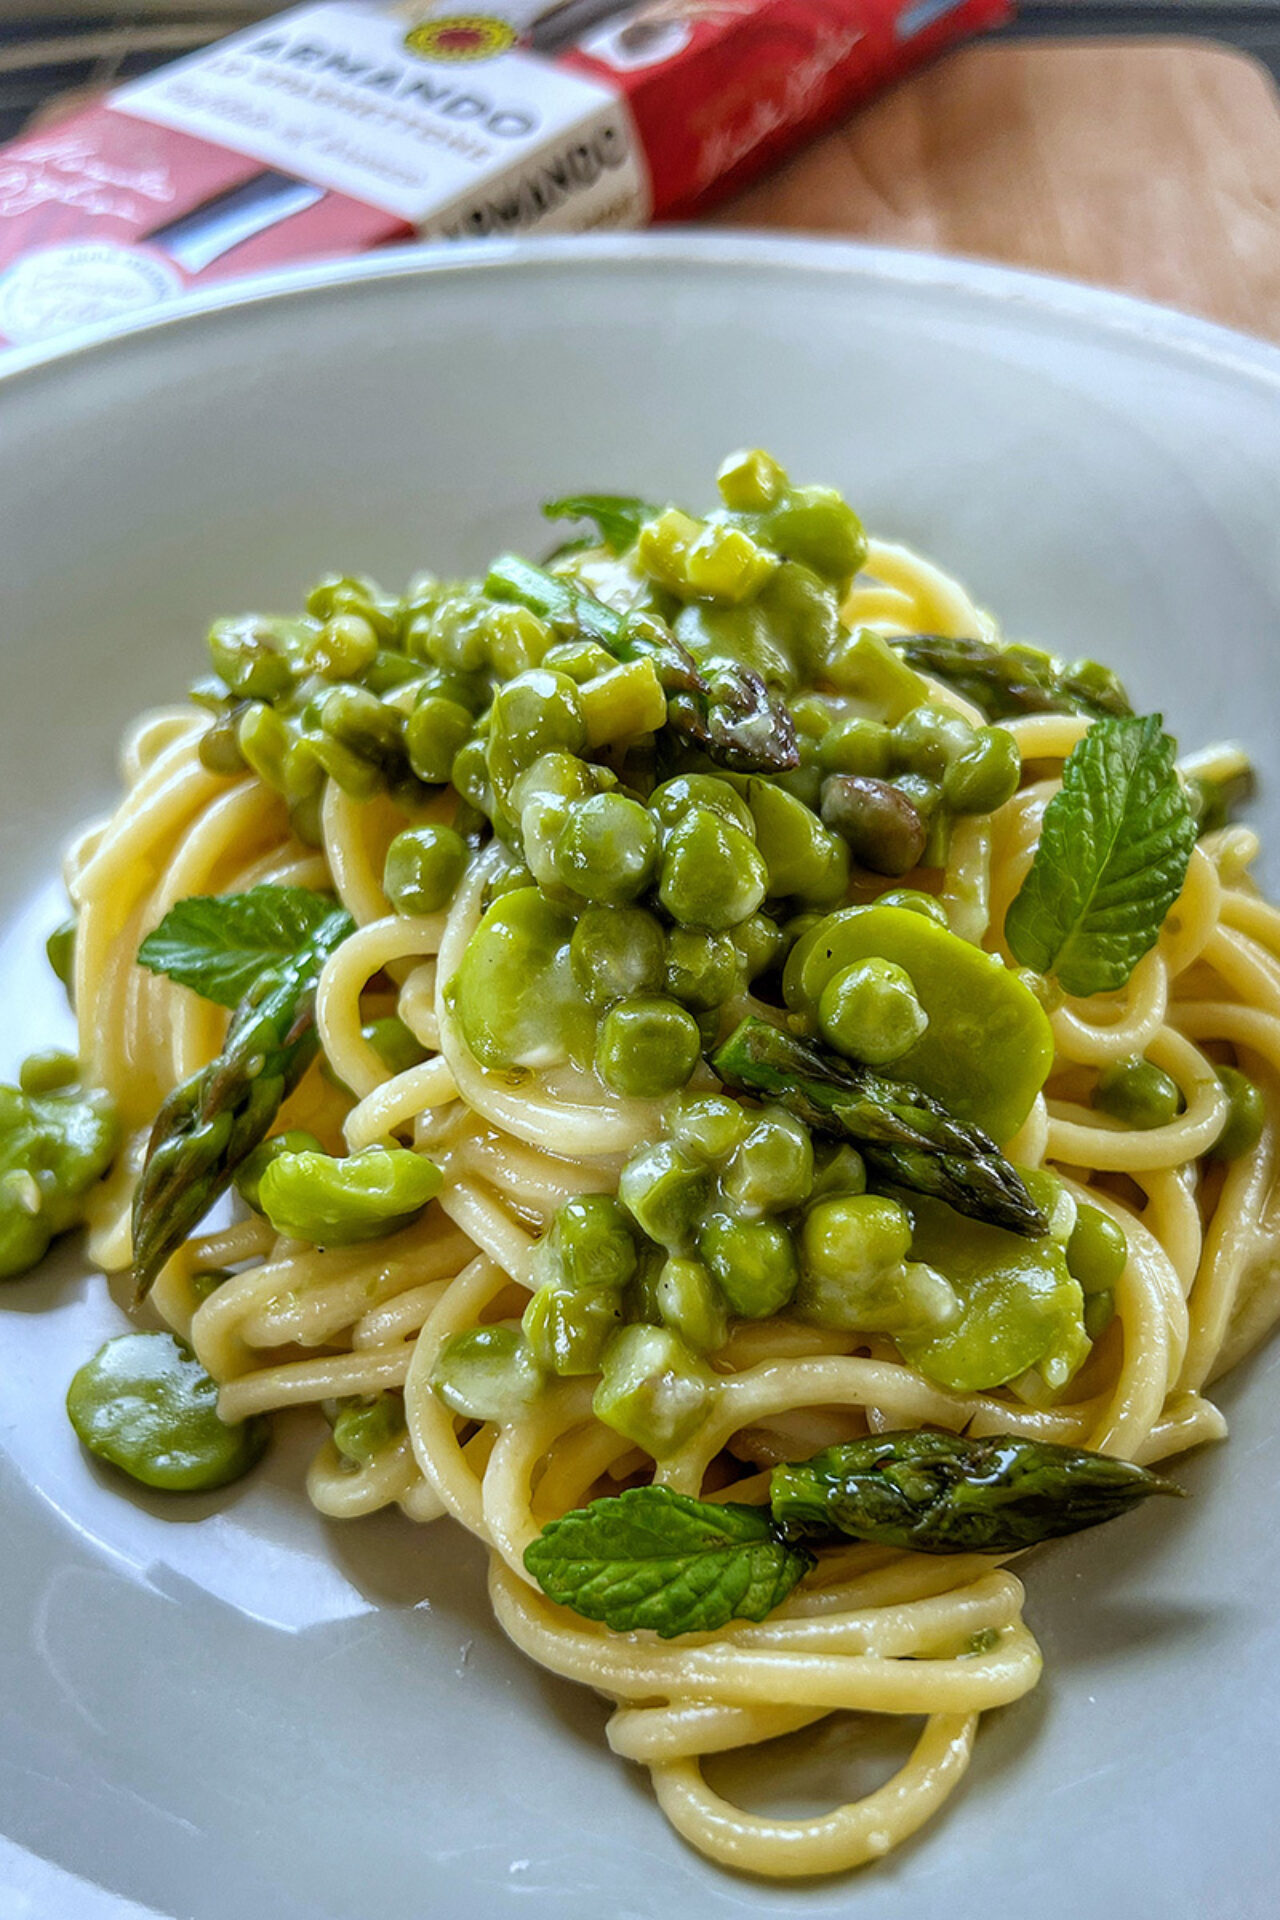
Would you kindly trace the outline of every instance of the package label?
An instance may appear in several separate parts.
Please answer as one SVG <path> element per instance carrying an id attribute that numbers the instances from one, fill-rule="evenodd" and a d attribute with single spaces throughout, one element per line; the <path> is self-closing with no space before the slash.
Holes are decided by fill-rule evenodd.
<path id="1" fill-rule="evenodd" d="M 334 2 L 288 12 L 117 90 L 111 104 L 118 111 L 206 139 L 395 215 L 427 234 L 465 228 L 474 201 L 483 207 L 500 183 L 508 203 L 524 189 L 530 215 L 558 226 L 573 201 L 572 226 L 592 226 L 597 208 L 625 202 L 628 216 L 611 224 L 641 224 L 648 214 L 645 179 L 625 104 L 616 90 L 526 51 L 515 42 L 479 57 L 452 57 L 438 19 L 411 25 L 398 13 Z M 503 22 L 476 15 L 476 26 L 501 34 Z"/>

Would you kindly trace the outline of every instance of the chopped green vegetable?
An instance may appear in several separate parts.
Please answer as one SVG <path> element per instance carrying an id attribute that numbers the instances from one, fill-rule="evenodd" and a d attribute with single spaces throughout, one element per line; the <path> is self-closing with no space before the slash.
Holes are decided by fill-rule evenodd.
<path id="1" fill-rule="evenodd" d="M 1066 760 L 1061 788 L 1046 808 L 1033 864 L 1005 919 L 1005 936 L 1018 962 L 1043 974 L 1055 974 L 1066 993 L 1085 996 L 1122 987 L 1156 939 L 1183 886 L 1197 835 L 1193 813 L 1174 765 L 1175 742 L 1163 732 L 1160 715 L 1098 719 Z"/>
<path id="2" fill-rule="evenodd" d="M 815 1564 L 806 1549 L 786 1546 L 779 1540 L 764 1510 L 739 1504 L 702 1502 L 661 1487 L 644 1485 L 595 1502 L 548 1524 L 525 1551 L 524 1565 L 551 1599 L 620 1633 L 648 1628 L 666 1640 L 686 1632 L 713 1631 L 734 1619 L 763 1620 Z"/>

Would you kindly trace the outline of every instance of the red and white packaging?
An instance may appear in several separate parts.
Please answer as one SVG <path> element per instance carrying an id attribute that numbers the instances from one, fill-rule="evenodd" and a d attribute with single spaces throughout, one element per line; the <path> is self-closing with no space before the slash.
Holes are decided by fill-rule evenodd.
<path id="1" fill-rule="evenodd" d="M 0 343 L 28 344 L 81 324 L 147 308 L 191 286 L 295 262 L 402 241 L 635 227 L 693 213 L 740 186 L 847 109 L 962 37 L 1008 17 L 1011 0 L 648 0 L 622 7 L 614 0 L 518 0 L 500 13 L 461 13 L 448 4 L 392 6 L 361 0 L 321 0 L 273 18 L 120 88 L 97 106 L 0 149 Z"/>

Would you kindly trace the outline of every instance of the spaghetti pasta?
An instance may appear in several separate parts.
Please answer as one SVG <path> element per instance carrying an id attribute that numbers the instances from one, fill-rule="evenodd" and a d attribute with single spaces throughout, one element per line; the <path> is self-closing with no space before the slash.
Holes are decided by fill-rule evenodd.
<path id="1" fill-rule="evenodd" d="M 306 1490 L 321 1512 L 342 1519 L 397 1505 L 416 1524 L 450 1517 L 489 1546 L 493 1610 L 505 1631 L 537 1664 L 607 1695 L 613 1751 L 648 1767 L 664 1814 L 691 1845 L 724 1865 L 776 1877 L 830 1874 L 882 1856 L 934 1815 L 965 1775 L 981 1713 L 1025 1695 L 1041 1673 L 1020 1576 L 988 1553 L 930 1555 L 847 1540 L 766 1617 L 666 1640 L 581 1618 L 539 1591 L 523 1555 L 551 1520 L 623 1485 L 653 1482 L 694 1499 L 767 1502 L 771 1466 L 864 1437 L 926 1427 L 952 1434 L 1017 1436 L 1155 1463 L 1226 1430 L 1206 1391 L 1280 1316 L 1276 1102 L 1280 1060 L 1280 918 L 1248 877 L 1254 837 L 1227 823 L 1201 835 L 1158 937 L 1121 988 L 1047 998 L 1053 1062 L 1006 1153 L 1024 1170 L 1055 1170 L 1073 1208 L 1088 1203 L 1124 1234 L 1113 1312 L 1066 1383 L 949 1386 L 912 1363 L 889 1331 L 825 1324 L 795 1308 L 734 1320 L 710 1356 L 715 1391 L 707 1416 L 656 1457 L 598 1414 L 597 1369 L 548 1379 L 532 1402 L 490 1422 L 453 1412 L 433 1386 L 450 1340 L 478 1327 L 513 1327 L 540 1283 L 540 1248 L 559 1206 L 579 1195 L 615 1195 L 627 1158 L 662 1135 L 666 1097 L 613 1092 L 580 1056 L 506 1070 L 480 1061 L 463 1028 L 455 982 L 511 861 L 499 838 L 479 834 L 461 886 L 440 911 L 397 911 L 381 883 L 389 844 L 407 826 L 453 818 L 459 797 L 444 787 L 415 809 L 384 789 L 361 796 L 326 774 L 314 847 L 295 836 L 299 816 L 254 768 L 214 772 L 200 754 L 209 716 L 184 708 L 142 719 L 124 744 L 125 799 L 70 851 L 66 879 L 78 919 L 74 987 L 85 1081 L 111 1093 L 128 1133 L 114 1173 L 92 1196 L 91 1253 L 107 1269 L 129 1263 L 129 1208 L 157 1106 L 218 1052 L 224 1017 L 211 1002 L 134 962 L 143 938 L 179 900 L 272 885 L 332 888 L 356 925 L 322 967 L 314 1014 L 323 1058 L 287 1098 L 278 1123 L 355 1155 L 390 1139 L 429 1155 L 444 1175 L 438 1199 L 392 1235 L 328 1248 L 277 1235 L 261 1216 L 198 1232 L 167 1262 L 153 1304 L 217 1382 L 225 1421 L 284 1407 L 316 1408 L 318 1443 Z M 1094 724 L 1086 713 L 1041 711 L 1003 719 L 1022 766 L 1015 792 L 987 812 L 957 816 L 949 842 L 890 877 L 855 862 L 845 898 L 868 903 L 904 885 L 931 896 L 954 935 L 1012 964 L 1004 920 L 1031 867 L 1066 761 Z M 808 1820 L 744 1813 L 707 1784 L 702 1761 L 846 1711 L 925 1718 L 916 1746 L 895 1776 L 863 1799 Z M 839 609 L 846 634 L 936 635 L 1000 645 L 996 626 L 954 580 L 903 547 L 872 540 Z M 1139 1056 L 1173 1083 L 1177 1112 L 1148 1128 L 1124 1124 L 1090 1101 L 1100 1071 Z M 331 1402 L 391 1394 L 404 1424 L 364 1463 L 343 1455 L 317 1412 Z M 1231 1103 L 1218 1067 L 1232 1063 L 1265 1092 L 1267 1117 L 1256 1140 L 1225 1166 L 1205 1158 L 1223 1133 Z M 412 1064 L 390 1067 L 367 1035 L 377 1015 L 398 1017 L 417 1044 Z M 967 729 L 985 716 L 945 680 L 925 678 L 928 707 Z M 779 1011 L 742 976 L 719 1010 L 722 1024 Z M 602 594 L 624 564 L 605 555 L 591 579 Z M 1222 754 L 1193 764 L 1205 778 L 1239 766 Z M 690 1092 L 719 1086 L 702 1062 Z"/>

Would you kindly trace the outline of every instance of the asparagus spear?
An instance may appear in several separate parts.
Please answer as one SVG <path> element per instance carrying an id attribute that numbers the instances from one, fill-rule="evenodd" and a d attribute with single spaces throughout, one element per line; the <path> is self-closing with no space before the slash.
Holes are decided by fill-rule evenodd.
<path id="1" fill-rule="evenodd" d="M 996 646 L 975 638 L 953 638 L 929 633 L 888 637 L 912 667 L 946 681 L 994 721 L 1032 713 L 1068 711 L 1092 717 L 1131 715 L 1133 709 L 1123 685 L 1111 670 L 1086 659 L 1067 664 L 1031 648 Z"/>
<path id="2" fill-rule="evenodd" d="M 668 724 L 704 749 L 714 761 L 741 772 L 780 772 L 797 766 L 799 758 L 792 719 L 784 705 L 773 699 L 760 676 L 748 667 L 721 662 L 705 670 L 662 621 L 651 615 L 621 615 L 576 583 L 561 578 L 509 554 L 493 562 L 484 587 L 489 597 L 522 605 L 567 634 L 589 638 L 621 661 L 650 657 L 668 698 Z"/>
<path id="3" fill-rule="evenodd" d="M 985 1133 L 954 1118 L 941 1103 L 910 1085 L 845 1062 L 813 1043 L 802 1041 L 755 1017 L 746 1018 L 710 1057 L 712 1066 L 726 1084 L 748 1092 L 769 1095 L 812 1129 L 855 1141 L 869 1166 L 880 1176 L 910 1190 L 936 1196 L 960 1212 L 1029 1237 L 1045 1236 L 1049 1225 L 1016 1172 Z"/>
<path id="4" fill-rule="evenodd" d="M 296 1086 L 319 1049 L 313 1020 L 315 991 L 324 962 L 354 928 L 347 911 L 335 907 L 287 961 L 263 974 L 236 1008 L 220 1055 L 173 1090 L 157 1114 L 133 1206 L 133 1271 L 139 1300 L 146 1295 L 164 1263 L 226 1190 L 236 1168 L 269 1131 L 284 1099 Z"/>
<path id="5" fill-rule="evenodd" d="M 845 1536 L 925 1553 L 1010 1552 L 1114 1519 L 1154 1493 L 1181 1494 L 1179 1486 L 1130 1462 L 1083 1450 L 1007 1435 L 977 1439 L 923 1430 L 886 1434 L 827 1449 L 806 1462 L 775 1467 L 770 1483 L 774 1522 L 787 1543 Z"/>

